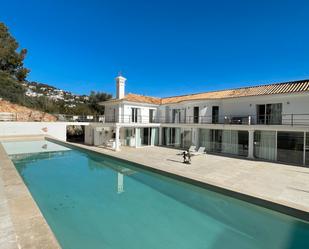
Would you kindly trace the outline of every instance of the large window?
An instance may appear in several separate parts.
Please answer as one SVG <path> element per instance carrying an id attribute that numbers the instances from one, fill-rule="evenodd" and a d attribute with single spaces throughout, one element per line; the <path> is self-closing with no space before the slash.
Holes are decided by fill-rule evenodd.
<path id="1" fill-rule="evenodd" d="M 267 104 L 257 105 L 257 123 L 260 124 L 271 124 L 273 125 L 278 124 L 278 125 L 282 123 L 282 103 L 276 103 L 274 104 Z"/>
<path id="2" fill-rule="evenodd" d="M 277 160 L 281 162 L 297 164 L 303 164 L 304 139 L 304 133 L 302 132 L 278 132 L 277 135 Z"/>
<path id="3" fill-rule="evenodd" d="M 150 146 L 158 145 L 158 128 L 144 127 L 146 128 L 136 128 L 136 138 L 137 144 L 136 142 L 137 147 L 144 146 Z"/>
<path id="4" fill-rule="evenodd" d="M 155 109 L 149 109 L 149 123 L 154 123 L 155 121 Z"/>
<path id="5" fill-rule="evenodd" d="M 140 110 L 140 108 L 131 108 L 131 122 L 136 123 L 141 121 Z"/>
<path id="6" fill-rule="evenodd" d="M 195 108 L 194 106 L 193 113 L 193 123 L 199 123 L 199 108 L 197 105 Z"/>
<path id="7" fill-rule="evenodd" d="M 213 106 L 212 109 L 212 123 L 215 124 L 219 123 L 219 106 Z"/>
<path id="8" fill-rule="evenodd" d="M 249 135 L 248 131 L 238 131 L 238 155 L 242 156 L 246 156 L 247 158 L 248 154 L 249 140 Z"/>
<path id="9" fill-rule="evenodd" d="M 181 129 L 179 128 L 171 128 L 165 127 L 167 128 L 163 128 L 163 131 L 162 144 L 166 146 L 176 147 L 180 147 L 181 145 Z"/>
<path id="10" fill-rule="evenodd" d="M 180 123 L 181 121 L 181 110 L 179 109 L 173 109 L 172 112 L 172 122 L 175 123 Z"/>
<path id="11" fill-rule="evenodd" d="M 187 149 L 192 145 L 192 133 L 191 129 L 189 130 L 190 129 L 185 129 L 184 131 L 183 129 L 182 138 L 182 142 L 181 147 Z"/>
<path id="12" fill-rule="evenodd" d="M 199 146 L 202 146 L 206 148 L 206 151 L 221 153 L 237 155 L 242 156 L 248 156 L 248 131 L 226 130 L 218 130 L 200 129 L 199 136 Z"/>
<path id="13" fill-rule="evenodd" d="M 274 161 L 276 160 L 276 132 L 274 131 L 255 131 L 254 136 L 254 155 L 256 158 Z"/>
<path id="14" fill-rule="evenodd" d="M 206 151 L 212 151 L 212 147 L 211 130 L 209 129 L 199 129 L 199 146 L 201 147 L 205 147 Z"/>
<path id="15" fill-rule="evenodd" d="M 162 145 L 173 147 L 180 148 L 188 149 L 192 144 L 192 133 L 191 129 L 186 129 L 182 130 L 181 128 L 175 128 L 165 127 L 167 128 L 163 128 L 162 141 Z"/>

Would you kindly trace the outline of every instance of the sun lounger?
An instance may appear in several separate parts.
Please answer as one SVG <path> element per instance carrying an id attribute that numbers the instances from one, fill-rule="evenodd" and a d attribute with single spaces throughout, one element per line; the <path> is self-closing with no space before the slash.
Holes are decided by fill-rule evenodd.
<path id="1" fill-rule="evenodd" d="M 194 145 L 190 146 L 189 150 L 190 154 L 192 152 L 196 152 L 196 146 L 192 146 Z"/>
<path id="2" fill-rule="evenodd" d="M 193 155 L 194 156 L 204 154 L 205 152 L 205 147 L 200 147 L 197 151 L 191 152 L 190 151 L 191 155 Z"/>

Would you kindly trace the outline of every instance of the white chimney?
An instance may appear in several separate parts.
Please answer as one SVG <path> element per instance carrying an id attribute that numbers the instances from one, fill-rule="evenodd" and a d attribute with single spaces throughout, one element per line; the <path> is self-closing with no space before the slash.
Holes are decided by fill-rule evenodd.
<path id="1" fill-rule="evenodd" d="M 116 79 L 116 97 L 117 99 L 121 99 L 124 98 L 125 94 L 125 86 L 126 78 L 125 78 L 121 76 L 117 76 Z"/>

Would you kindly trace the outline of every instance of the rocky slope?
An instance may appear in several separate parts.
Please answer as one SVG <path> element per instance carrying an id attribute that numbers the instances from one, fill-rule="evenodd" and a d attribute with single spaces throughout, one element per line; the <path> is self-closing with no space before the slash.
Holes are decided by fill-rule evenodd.
<path id="1" fill-rule="evenodd" d="M 37 121 L 50 122 L 55 121 L 58 119 L 56 117 L 50 114 L 32 109 L 22 106 L 3 100 L 0 99 L 0 116 L 2 112 L 9 113 L 14 113 L 16 116 L 17 121 Z"/>

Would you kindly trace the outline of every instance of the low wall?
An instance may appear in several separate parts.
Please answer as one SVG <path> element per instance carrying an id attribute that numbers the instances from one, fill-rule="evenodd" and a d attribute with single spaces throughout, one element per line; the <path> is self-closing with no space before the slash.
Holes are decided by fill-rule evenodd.
<path id="1" fill-rule="evenodd" d="M 0 136 L 4 137 L 11 136 L 19 136 L 40 135 L 44 135 L 51 136 L 60 140 L 65 141 L 66 139 L 66 126 L 70 124 L 71 123 L 61 122 L 0 122 Z"/>

